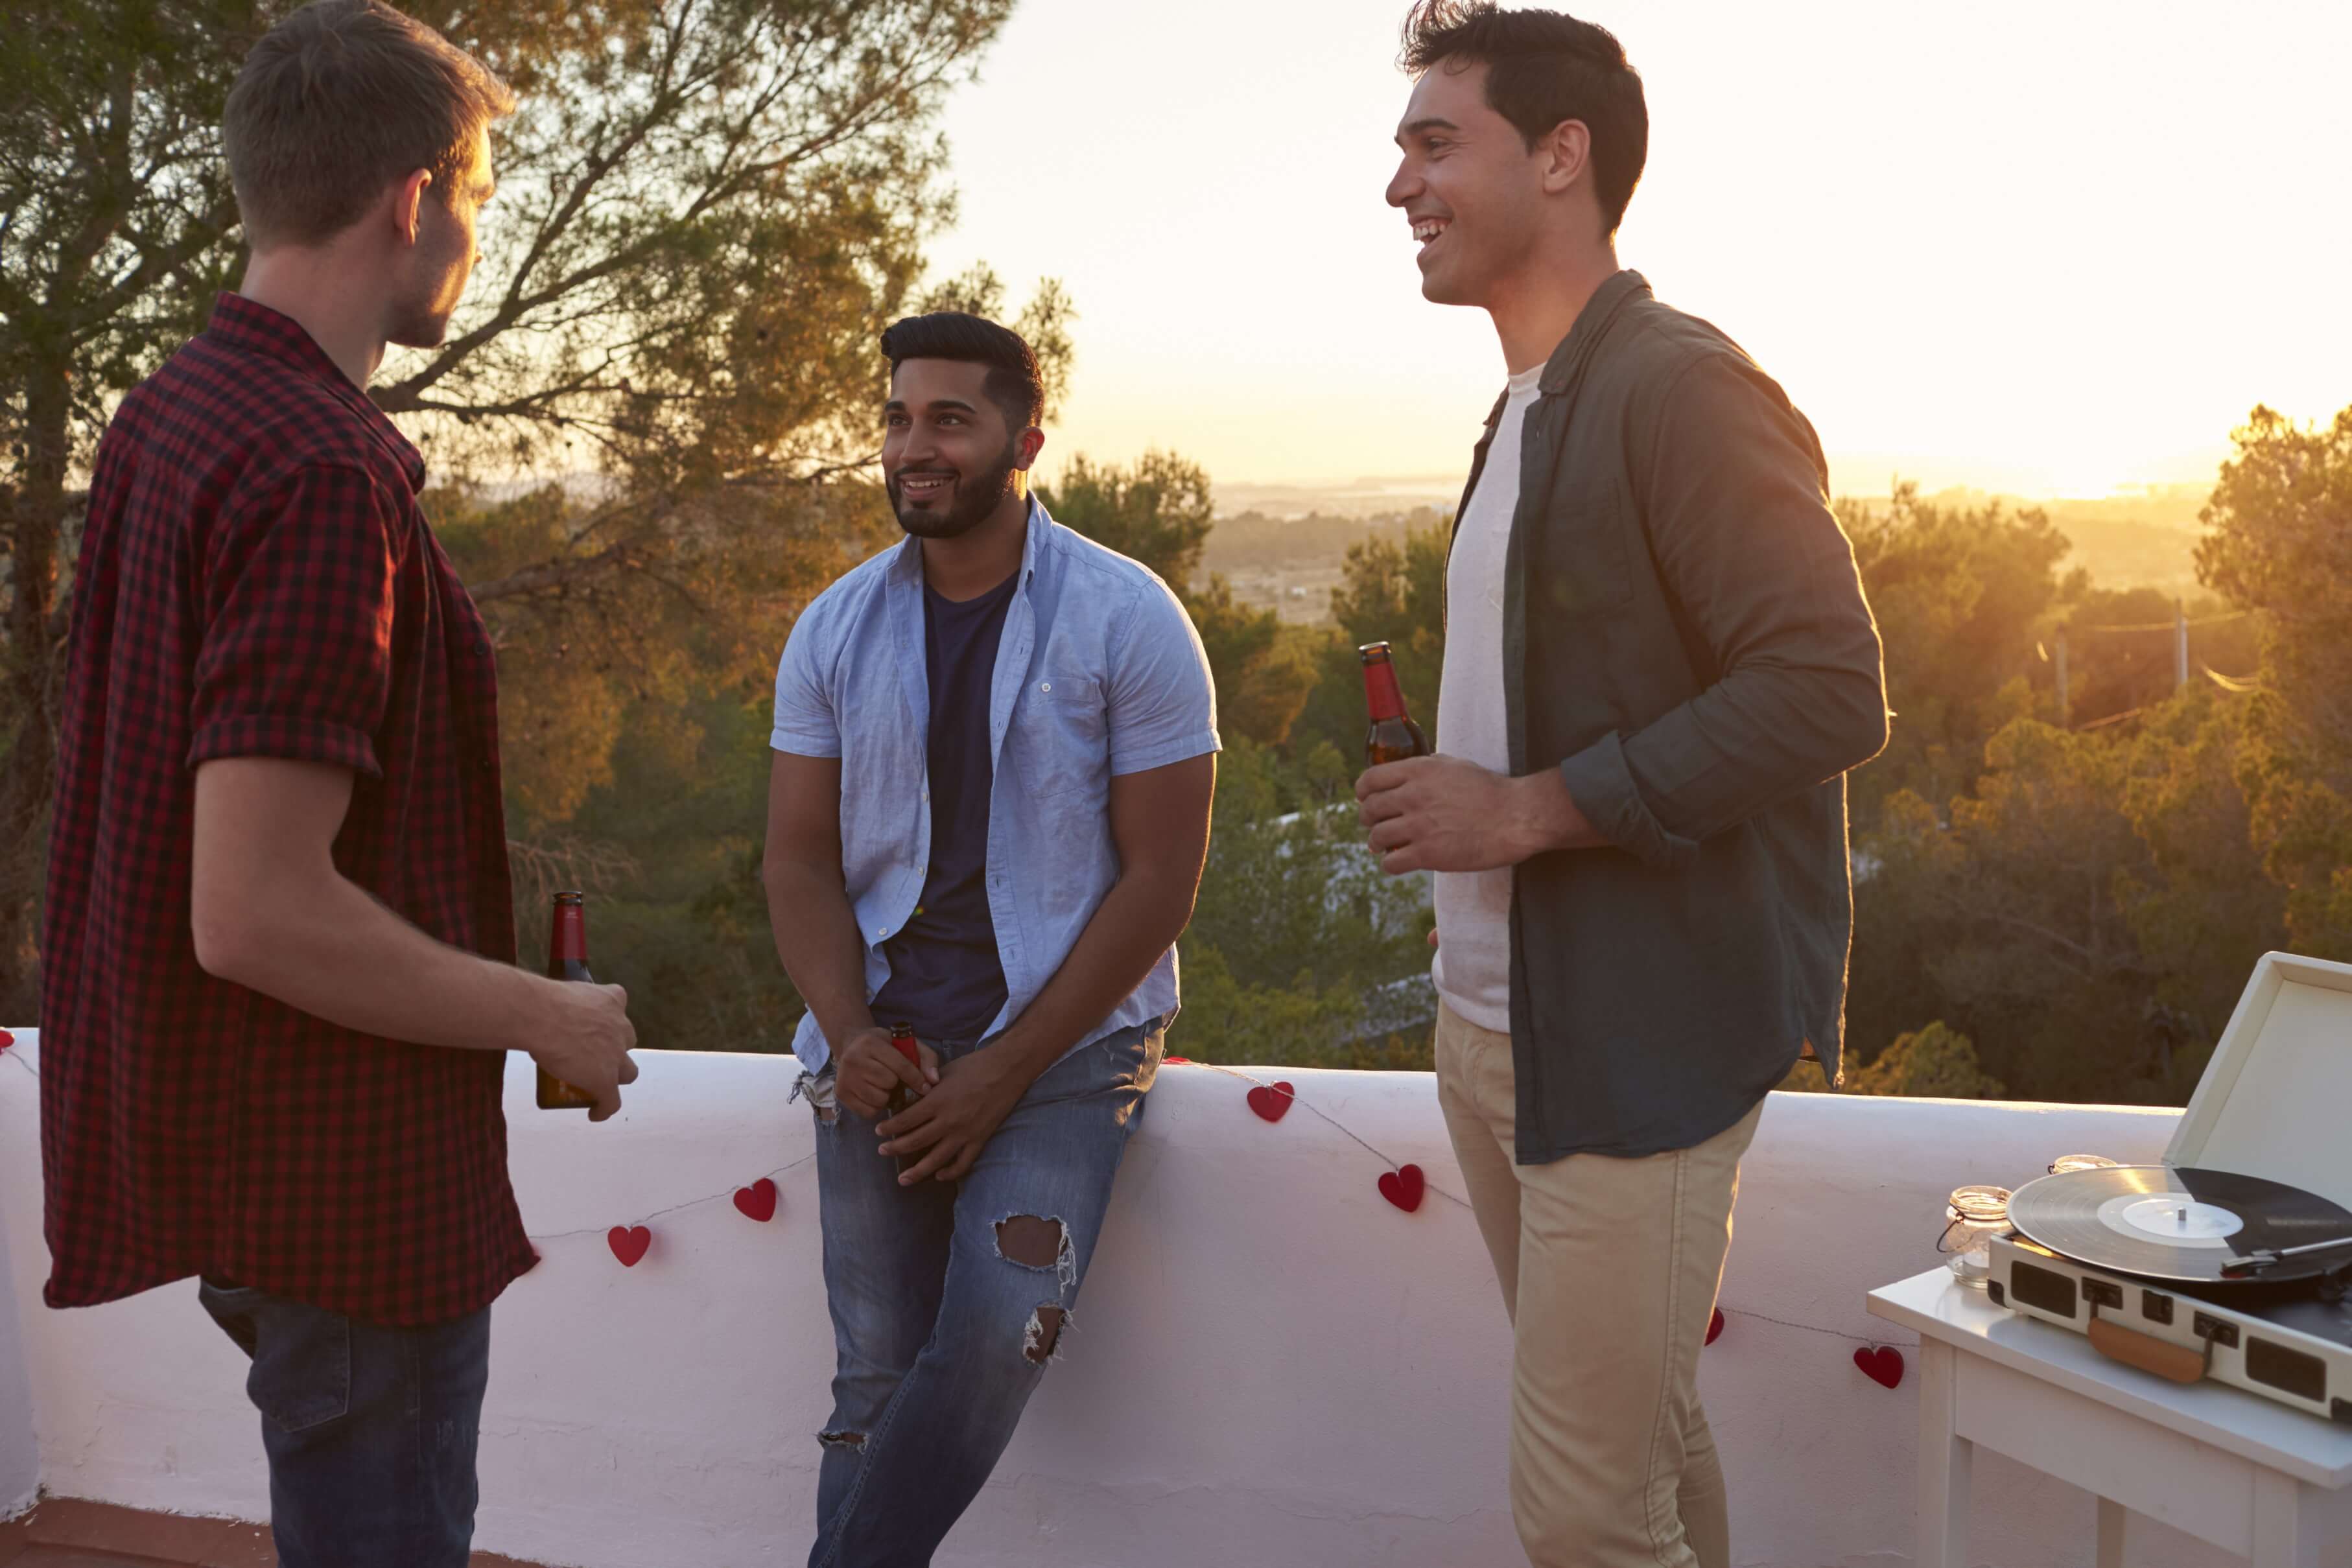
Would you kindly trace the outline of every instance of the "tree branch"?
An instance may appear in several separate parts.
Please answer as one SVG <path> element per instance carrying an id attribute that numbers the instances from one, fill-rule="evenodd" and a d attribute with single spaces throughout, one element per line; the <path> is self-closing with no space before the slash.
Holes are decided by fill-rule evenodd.
<path id="1" fill-rule="evenodd" d="M 547 562 L 468 587 L 468 591 L 478 605 L 548 591 L 621 570 L 632 565 L 640 553 L 635 546 L 624 540 L 591 556 L 571 560 Z"/>

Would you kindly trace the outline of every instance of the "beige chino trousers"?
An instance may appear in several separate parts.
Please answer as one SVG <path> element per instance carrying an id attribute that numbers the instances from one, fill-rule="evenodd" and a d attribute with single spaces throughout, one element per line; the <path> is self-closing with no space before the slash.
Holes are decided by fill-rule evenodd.
<path id="1" fill-rule="evenodd" d="M 1442 1004 L 1433 1043 L 1440 1099 L 1463 1175 L 1515 1328 L 1509 1482 L 1516 1527 L 1533 1568 L 1730 1568 L 1726 1490 L 1717 1449 L 1696 1391 L 1696 1368 L 1729 1244 L 1738 1166 L 1760 1120 L 1761 1103 L 1734 1126 L 1692 1148 L 1633 1159 L 1576 1154 L 1542 1166 L 1514 1163 L 1515 1078 L 1510 1037 L 1469 1024 Z"/>

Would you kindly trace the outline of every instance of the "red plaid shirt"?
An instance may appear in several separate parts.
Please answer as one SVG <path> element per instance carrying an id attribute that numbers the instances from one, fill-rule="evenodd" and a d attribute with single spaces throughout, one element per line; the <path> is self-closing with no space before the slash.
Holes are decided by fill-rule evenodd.
<path id="1" fill-rule="evenodd" d="M 227 293 L 206 330 L 122 402 L 99 448 L 75 598 L 44 929 L 42 1126 L 51 1306 L 95 1304 L 203 1271 L 379 1323 L 423 1325 L 477 1311 L 535 1261 L 507 1176 L 501 1054 L 395 1042 L 348 1030 L 202 970 L 190 936 L 194 770 L 210 758 L 260 756 L 336 764 L 357 777 L 333 858 L 343 874 L 433 937 L 499 960 L 514 958 L 490 644 L 476 609 L 416 506 L 423 458 L 296 322 Z"/>

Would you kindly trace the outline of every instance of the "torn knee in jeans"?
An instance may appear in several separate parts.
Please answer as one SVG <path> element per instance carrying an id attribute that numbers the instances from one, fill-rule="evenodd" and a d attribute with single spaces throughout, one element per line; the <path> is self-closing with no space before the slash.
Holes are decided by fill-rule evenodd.
<path id="1" fill-rule="evenodd" d="M 1041 1303 L 1033 1312 L 1027 1323 L 1024 1338 L 1024 1354 L 1027 1360 L 1037 1365 L 1048 1364 L 1056 1357 L 1060 1334 L 1066 1319 L 1066 1310 L 1055 1303 Z"/>
<path id="2" fill-rule="evenodd" d="M 1066 1225 L 1059 1219 L 1023 1215 L 1010 1217 L 998 1222 L 995 1228 L 998 1255 L 1004 1260 L 1035 1270 L 1054 1270 L 1064 1286 L 1075 1285 L 1076 1274 L 1074 1246 Z"/>
<path id="3" fill-rule="evenodd" d="M 861 1432 L 843 1430 L 819 1432 L 818 1438 L 822 1446 L 861 1450 L 866 1441 L 866 1435 Z"/>

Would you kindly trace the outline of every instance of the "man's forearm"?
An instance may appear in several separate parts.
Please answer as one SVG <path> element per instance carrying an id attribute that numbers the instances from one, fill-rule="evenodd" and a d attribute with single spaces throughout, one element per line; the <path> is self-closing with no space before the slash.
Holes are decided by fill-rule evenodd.
<path id="1" fill-rule="evenodd" d="M 1113 884 L 1071 951 L 1041 992 L 985 1053 L 1025 1085 L 1041 1074 L 1141 985 L 1154 965 L 1181 935 L 1191 915 L 1198 881 L 1177 875 L 1129 872 Z"/>
<path id="2" fill-rule="evenodd" d="M 310 883 L 274 889 L 236 917 L 231 930 L 199 928 L 199 959 L 211 973 L 348 1030 L 403 1041 L 467 1050 L 529 1049 L 528 1020 L 535 1016 L 530 990 L 554 982 L 438 942 L 338 874 Z"/>
<path id="3" fill-rule="evenodd" d="M 1515 864 L 1536 854 L 1556 850 L 1596 848 L 1608 842 L 1577 806 L 1559 769 L 1547 768 L 1511 780 L 1507 789 L 1511 808 L 1506 818 L 1512 842 L 1508 863 Z"/>
<path id="4" fill-rule="evenodd" d="M 874 1023 L 866 992 L 865 946 L 838 871 L 795 862 L 775 861 L 764 872 L 772 933 L 780 959 L 827 1040 L 837 1044 Z"/>

